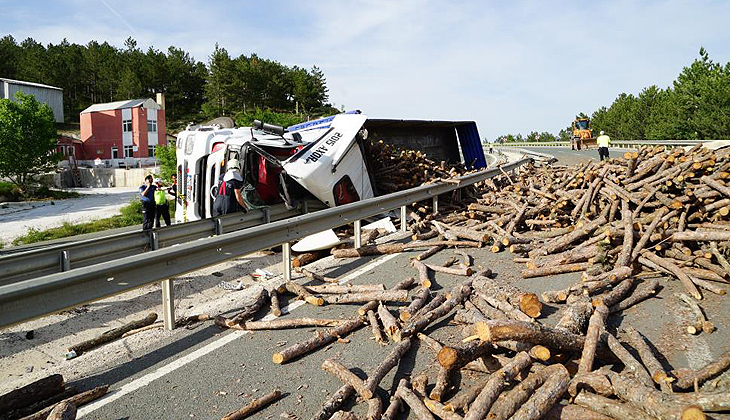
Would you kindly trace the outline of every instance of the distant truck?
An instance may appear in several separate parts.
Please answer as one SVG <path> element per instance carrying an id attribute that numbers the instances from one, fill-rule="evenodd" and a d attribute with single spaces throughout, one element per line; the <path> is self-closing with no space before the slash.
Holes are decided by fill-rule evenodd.
<path id="1" fill-rule="evenodd" d="M 487 165 L 474 121 L 438 121 L 371 119 L 357 110 L 285 128 L 255 121 L 252 127 L 224 128 L 217 126 L 193 126 L 178 134 L 176 143 L 178 183 L 178 194 L 175 218 L 178 223 L 211 217 L 218 184 L 229 160 L 236 159 L 247 189 L 264 205 L 284 204 L 290 208 L 295 208 L 302 199 L 314 198 L 332 207 L 378 196 L 362 143 L 370 136 L 404 148 L 422 150 L 435 160 L 451 162 L 460 161 L 474 168 L 482 168 Z"/>
<path id="2" fill-rule="evenodd" d="M 597 148 L 597 144 L 596 139 L 593 135 L 592 130 L 590 127 L 590 118 L 577 118 L 573 121 L 572 126 L 571 149 L 574 150 Z"/>

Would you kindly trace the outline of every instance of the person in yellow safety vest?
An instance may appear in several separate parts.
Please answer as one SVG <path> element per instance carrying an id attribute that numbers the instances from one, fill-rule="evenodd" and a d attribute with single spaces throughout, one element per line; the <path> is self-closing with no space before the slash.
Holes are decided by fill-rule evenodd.
<path id="1" fill-rule="evenodd" d="M 600 160 L 602 161 L 609 158 L 609 154 L 608 149 L 610 142 L 610 137 L 603 132 L 605 131 L 600 131 L 600 135 L 597 139 L 598 151 Z"/>

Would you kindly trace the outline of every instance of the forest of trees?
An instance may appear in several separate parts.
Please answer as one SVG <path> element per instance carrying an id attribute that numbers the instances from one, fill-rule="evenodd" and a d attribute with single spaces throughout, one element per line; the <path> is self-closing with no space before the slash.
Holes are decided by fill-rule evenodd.
<path id="1" fill-rule="evenodd" d="M 64 114 L 67 122 L 78 122 L 79 112 L 94 103 L 106 102 L 154 96 L 158 92 L 165 92 L 167 118 L 171 125 L 223 116 L 237 117 L 263 109 L 269 109 L 279 112 L 330 113 L 325 75 L 316 66 L 309 70 L 295 66 L 291 67 L 256 55 L 231 57 L 225 49 L 216 45 L 207 64 L 197 61 L 182 49 L 171 46 L 166 52 L 150 47 L 144 52 L 133 38 L 128 38 L 122 49 L 105 42 L 90 41 L 86 46 L 65 41 L 45 46 L 30 38 L 18 43 L 10 34 L 0 39 L 0 77 L 52 85 L 64 89 Z"/>
<path id="2" fill-rule="evenodd" d="M 697 59 L 689 66 L 684 68 L 672 85 L 664 89 L 653 85 L 645 88 L 637 95 L 621 93 L 609 107 L 603 106 L 591 114 L 591 126 L 595 135 L 602 129 L 613 139 L 628 140 L 692 139 L 697 140 L 730 139 L 730 61 L 724 65 L 712 61 L 705 49 L 701 48 Z M 552 141 L 547 139 L 568 140 L 572 128 L 568 126 L 555 136 L 544 133 L 540 135 L 540 141 Z M 536 131 L 529 136 L 515 135 L 499 136 L 507 141 L 535 141 Z"/>

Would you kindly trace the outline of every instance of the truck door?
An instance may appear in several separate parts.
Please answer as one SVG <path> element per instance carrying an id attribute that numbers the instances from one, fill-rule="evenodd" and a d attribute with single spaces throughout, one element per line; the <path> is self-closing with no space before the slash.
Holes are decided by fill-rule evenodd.
<path id="1" fill-rule="evenodd" d="M 227 147 L 210 154 L 207 157 L 205 169 L 203 194 L 205 202 L 205 217 L 208 218 L 212 216 L 213 204 L 217 191 L 219 177 L 225 170 L 224 166 L 225 162 L 224 158 L 226 154 Z"/>

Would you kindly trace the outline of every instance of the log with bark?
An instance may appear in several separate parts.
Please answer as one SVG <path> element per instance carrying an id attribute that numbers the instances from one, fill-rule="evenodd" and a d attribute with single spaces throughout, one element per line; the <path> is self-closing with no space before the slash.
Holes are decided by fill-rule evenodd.
<path id="1" fill-rule="evenodd" d="M 357 285 L 353 284 L 326 284 L 322 285 L 309 285 L 304 287 L 312 293 L 331 294 L 345 294 L 352 293 L 375 292 L 385 291 L 386 289 L 383 284 L 361 284 Z"/>
<path id="2" fill-rule="evenodd" d="M 328 420 L 344 403 L 354 392 L 354 388 L 350 384 L 345 384 L 337 390 L 323 405 L 317 413 L 312 418 L 312 420 Z"/>
<path id="3" fill-rule="evenodd" d="M 697 302 L 684 293 L 675 293 L 674 296 L 687 305 L 692 313 L 690 320 L 685 330 L 690 334 L 698 334 L 702 332 L 712 333 L 714 329 L 714 324 L 707 320 L 702 310 L 697 303 Z"/>
<path id="4" fill-rule="evenodd" d="M 371 310 L 375 311 L 377 308 L 379 303 L 377 300 L 373 300 L 366 303 L 359 308 L 358 309 L 358 313 L 360 317 L 366 317 L 367 311 Z M 407 277 L 399 282 L 392 288 L 387 290 L 407 290 L 416 280 L 412 277 Z"/>
<path id="5" fill-rule="evenodd" d="M 331 374 L 339 378 L 343 383 L 351 385 L 354 389 L 364 400 L 368 400 L 373 397 L 373 391 L 368 388 L 363 380 L 362 380 L 346 367 L 340 363 L 332 359 L 326 359 L 322 364 L 322 369 Z"/>
<path id="6" fill-rule="evenodd" d="M 323 333 L 318 332 L 311 338 L 288 347 L 279 352 L 273 354 L 272 359 L 274 363 L 281 364 L 286 362 L 294 358 L 331 343 L 335 341 L 341 336 L 345 335 L 363 326 L 364 322 L 359 319 L 346 322 Z"/>
<path id="7" fill-rule="evenodd" d="M 586 373 L 592 370 L 597 345 L 602 331 L 609 313 L 608 307 L 601 301 L 595 308 L 592 315 L 589 320 L 588 328 L 579 364 L 578 373 Z"/>
<path id="8" fill-rule="evenodd" d="M 64 391 L 65 383 L 62 375 L 58 374 L 54 374 L 35 381 L 29 384 L 9 392 L 0 396 L 0 412 L 4 413 L 31 405 L 40 401 L 45 400 L 63 392 Z"/>
<path id="9" fill-rule="evenodd" d="M 518 383 L 515 387 L 499 396 L 492 406 L 486 417 L 491 420 L 506 420 L 512 416 L 533 394 L 535 390 L 543 384 L 549 376 L 560 369 L 566 369 L 561 364 L 555 364 L 532 372 L 522 381 Z"/>
<path id="10" fill-rule="evenodd" d="M 381 332 L 377 318 L 377 316 L 373 310 L 369 310 L 367 313 L 367 318 L 372 330 L 373 336 L 376 342 L 382 345 L 387 345 L 387 341 L 384 338 Z"/>
<path id="11" fill-rule="evenodd" d="M 408 307 L 400 309 L 399 312 L 399 318 L 402 322 L 406 322 L 411 319 L 414 314 L 425 305 L 430 295 L 430 292 L 428 288 L 422 288 L 414 295 L 412 301 Z"/>
<path id="12" fill-rule="evenodd" d="M 92 389 L 72 396 L 58 403 L 58 404 L 67 403 L 77 407 L 102 397 L 107 393 L 109 386 L 107 385 L 103 385 Z M 50 413 L 56 405 L 54 405 L 22 418 L 21 420 L 43 420 L 47 419 Z"/>
<path id="13" fill-rule="evenodd" d="M 614 419 L 650 420 L 656 420 L 656 418 L 631 404 L 624 403 L 599 395 L 587 391 L 583 391 L 574 398 L 574 403 L 587 408 L 595 412 L 600 413 Z"/>
<path id="14" fill-rule="evenodd" d="M 556 402 L 560 400 L 567 389 L 570 381 L 570 376 L 567 369 L 561 365 L 553 365 L 558 367 L 545 381 L 534 393 L 515 413 L 511 418 L 514 420 L 536 420 L 542 418 Z"/>
<path id="15" fill-rule="evenodd" d="M 256 399 L 247 405 L 238 410 L 226 414 L 221 420 L 237 420 L 245 418 L 259 411 L 280 399 L 282 396 L 281 392 L 277 389 L 263 396 Z"/>
<path id="16" fill-rule="evenodd" d="M 669 377 L 649 346 L 648 340 L 640 333 L 632 327 L 627 327 L 625 329 L 629 343 L 638 353 L 643 363 L 646 367 L 654 382 L 660 385 L 663 392 L 668 393 L 672 393 L 671 384 L 673 378 Z"/>
<path id="17" fill-rule="evenodd" d="M 420 260 L 416 259 L 411 261 L 411 265 L 418 270 L 419 276 L 419 283 L 423 289 L 429 289 L 432 285 L 429 274 L 429 268 L 423 263 Z"/>
<path id="18" fill-rule="evenodd" d="M 76 420 L 77 410 L 76 406 L 67 402 L 62 402 L 54 406 L 54 407 L 49 414 L 46 420 Z"/>
<path id="19" fill-rule="evenodd" d="M 471 404 L 469 410 L 464 418 L 466 420 L 479 420 L 484 419 L 494 402 L 505 387 L 505 381 L 514 378 L 519 372 L 527 367 L 531 364 L 531 359 L 526 352 L 520 352 L 505 366 L 490 376 L 488 381 Z"/>
<path id="20" fill-rule="evenodd" d="M 715 360 L 709 363 L 697 371 L 679 371 L 682 373 L 677 375 L 678 377 L 675 385 L 681 389 L 688 389 L 692 387 L 697 387 L 706 381 L 718 375 L 729 368 L 730 368 L 730 351 L 726 351 Z"/>
<path id="21" fill-rule="evenodd" d="M 308 303 L 315 306 L 322 306 L 325 301 L 322 297 L 316 296 L 311 293 L 303 286 L 293 282 L 289 281 L 284 283 L 277 291 L 282 294 L 285 291 L 298 296 L 298 300 L 299 299 L 303 300 Z"/>
<path id="22" fill-rule="evenodd" d="M 481 293 L 485 295 L 493 297 L 500 300 L 504 300 L 519 308 L 524 313 L 533 318 L 537 318 L 541 315 L 542 304 L 534 293 L 525 292 L 507 282 L 497 278 L 493 279 L 480 276 L 473 280 L 473 287 Z"/>
<path id="23" fill-rule="evenodd" d="M 394 243 L 374 245 L 357 248 L 333 249 L 331 253 L 336 258 L 355 258 L 365 256 L 370 256 L 397 253 L 423 248 L 428 248 L 440 245 L 456 247 L 481 247 L 481 242 L 465 241 L 454 240 L 454 241 L 411 242 L 406 244 Z"/>
<path id="24" fill-rule="evenodd" d="M 624 364 L 626 370 L 645 386 L 652 387 L 654 386 L 654 382 L 651 376 L 644 366 L 620 343 L 616 337 L 609 333 L 605 333 L 603 337 L 612 353 Z"/>
<path id="25" fill-rule="evenodd" d="M 368 377 L 368 378 L 365 382 L 365 387 L 369 389 L 373 393 L 375 393 L 376 389 L 382 380 L 400 361 L 408 351 L 410 349 L 412 340 L 409 338 L 400 342 L 372 372 Z"/>
<path id="26" fill-rule="evenodd" d="M 389 339 L 396 342 L 400 341 L 400 327 L 397 320 L 381 301 L 378 307 L 378 315 L 383 325 L 384 330 Z"/>
<path id="27" fill-rule="evenodd" d="M 409 406 L 413 414 L 420 420 L 436 420 L 420 398 L 415 395 L 408 387 L 408 383 L 406 379 L 401 379 L 396 391 L 396 395 Z"/>
<path id="28" fill-rule="evenodd" d="M 286 318 L 284 319 L 280 319 L 265 321 L 247 321 L 242 326 L 244 330 L 268 330 L 285 329 L 307 327 L 328 327 L 337 326 L 352 320 L 342 319 L 330 319 L 308 318 Z"/>
<path id="29" fill-rule="evenodd" d="M 462 303 L 468 297 L 471 292 L 471 286 L 472 282 L 471 279 L 458 284 L 451 292 L 451 297 L 434 309 L 429 311 L 421 316 L 416 316 L 407 323 L 401 331 L 401 338 L 409 337 L 416 333 L 421 331 L 434 321 L 439 318 L 446 315 L 458 305 Z"/>
<path id="30" fill-rule="evenodd" d="M 335 304 L 356 303 L 376 301 L 404 302 L 408 300 L 408 291 L 404 290 L 384 290 L 386 291 L 357 293 L 339 294 L 325 295 L 322 297 L 325 302 L 329 304 Z"/>
<path id="31" fill-rule="evenodd" d="M 157 318 L 157 313 L 151 313 L 142 319 L 133 321 L 132 321 L 124 325 L 105 332 L 96 338 L 79 343 L 68 348 L 68 353 L 78 356 L 89 350 L 120 338 L 126 332 L 146 326 L 154 323 Z"/>

